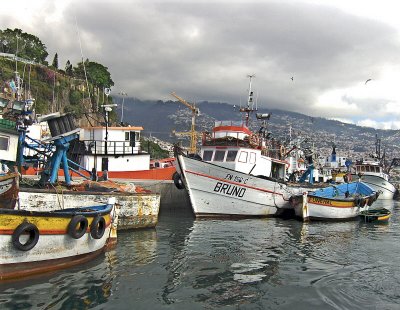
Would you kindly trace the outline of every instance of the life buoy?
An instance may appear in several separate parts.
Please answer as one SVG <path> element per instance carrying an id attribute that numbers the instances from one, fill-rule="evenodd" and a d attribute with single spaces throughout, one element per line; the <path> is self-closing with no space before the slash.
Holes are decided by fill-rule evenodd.
<path id="1" fill-rule="evenodd" d="M 106 223 L 104 217 L 98 216 L 96 216 L 93 220 L 90 226 L 90 233 L 93 239 L 100 239 L 104 234 L 106 226 Z"/>
<path id="2" fill-rule="evenodd" d="M 173 175 L 173 179 L 175 186 L 179 189 L 184 189 L 185 187 L 180 175 L 178 172 L 175 172 Z"/>
<path id="3" fill-rule="evenodd" d="M 249 138 L 249 141 L 250 145 L 254 146 L 258 146 L 259 143 L 258 136 L 254 134 L 251 134 Z"/>
<path id="4" fill-rule="evenodd" d="M 283 157 L 285 156 L 286 152 L 285 148 L 282 144 L 280 147 L 280 156 Z"/>
<path id="5" fill-rule="evenodd" d="M 14 231 L 12 235 L 12 242 L 13 246 L 19 250 L 24 251 L 28 251 L 32 249 L 37 243 L 39 239 L 39 231 L 37 227 L 33 224 L 28 222 L 24 222 L 19 225 Z M 28 238 L 23 244 L 20 239 L 21 235 L 28 235 Z"/>
<path id="6" fill-rule="evenodd" d="M 81 238 L 86 232 L 88 227 L 88 221 L 86 217 L 82 215 L 75 215 L 71 220 L 68 226 L 67 231 L 67 232 L 72 238 L 77 239 Z"/>

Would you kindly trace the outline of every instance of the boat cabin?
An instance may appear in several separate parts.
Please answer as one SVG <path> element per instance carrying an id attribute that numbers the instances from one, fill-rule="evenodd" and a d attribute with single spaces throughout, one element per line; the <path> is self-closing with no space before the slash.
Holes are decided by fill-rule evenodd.
<path id="1" fill-rule="evenodd" d="M 4 119 L 0 119 L 0 161 L 6 161 L 15 162 L 17 154 L 18 144 L 19 135 L 17 131 L 15 122 L 8 120 Z"/>
<path id="2" fill-rule="evenodd" d="M 201 156 L 204 161 L 210 162 L 226 168 L 253 175 L 269 177 L 280 179 L 284 179 L 285 175 L 286 163 L 287 162 L 261 155 L 261 150 L 241 147 L 223 146 L 218 146 L 216 147 L 210 146 L 208 147 L 202 147 L 201 152 Z"/>
<path id="3" fill-rule="evenodd" d="M 379 162 L 373 161 L 364 161 L 360 163 L 356 163 L 355 165 L 351 166 L 352 172 L 354 174 L 359 175 L 359 174 L 363 175 L 365 174 L 370 175 L 374 175 L 382 177 L 387 181 L 388 181 L 389 177 L 387 173 L 385 173 L 383 168 L 380 164 Z"/>
<path id="4" fill-rule="evenodd" d="M 79 139 L 84 145 L 84 154 L 80 160 L 80 165 L 87 170 L 91 171 L 94 167 L 98 171 L 133 171 L 146 170 L 150 168 L 150 154 L 141 151 L 140 138 L 142 127 L 108 127 L 101 126 L 97 127 L 88 127 L 81 130 Z"/>

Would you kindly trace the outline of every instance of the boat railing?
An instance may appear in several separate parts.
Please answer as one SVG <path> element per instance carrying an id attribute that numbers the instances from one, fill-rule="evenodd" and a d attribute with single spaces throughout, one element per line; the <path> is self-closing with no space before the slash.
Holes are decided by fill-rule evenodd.
<path id="1" fill-rule="evenodd" d="M 140 153 L 141 149 L 140 147 L 140 143 L 136 142 L 133 146 L 131 141 L 114 141 L 94 140 L 83 140 L 85 147 L 84 155 L 131 155 Z"/>
<path id="2" fill-rule="evenodd" d="M 234 127 L 238 126 L 241 127 L 239 126 L 244 126 L 243 122 L 241 121 L 215 121 L 214 127 L 227 126 L 236 126 Z"/>

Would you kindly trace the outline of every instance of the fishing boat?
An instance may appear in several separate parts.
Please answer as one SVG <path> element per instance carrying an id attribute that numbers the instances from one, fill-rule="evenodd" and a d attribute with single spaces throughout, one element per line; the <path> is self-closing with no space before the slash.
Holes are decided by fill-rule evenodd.
<path id="1" fill-rule="evenodd" d="M 351 166 L 351 172 L 353 180 L 359 179 L 370 186 L 376 191 L 380 191 L 379 199 L 393 199 L 394 196 L 397 190 L 394 184 L 389 181 L 389 174 L 385 172 L 383 165 L 378 161 L 368 160 L 363 161 L 358 161 L 355 165 Z"/>
<path id="2" fill-rule="evenodd" d="M 0 209 L 0 280 L 14 279 L 56 270 L 83 263 L 100 254 L 111 240 L 113 220 L 115 216 L 114 204 L 109 204 L 80 208 L 70 208 L 47 212 L 36 212 L 32 211 Z"/>
<path id="3" fill-rule="evenodd" d="M 273 144 L 273 140 L 268 140 L 265 130 L 265 121 L 269 118 L 269 114 L 257 114 L 257 119 L 261 120 L 263 124 L 258 132 L 253 132 L 249 127 L 250 114 L 255 111 L 253 103 L 253 92 L 251 88 L 252 75 L 250 81 L 247 107 L 239 109 L 245 115 L 241 122 L 225 121 L 216 122 L 211 133 L 204 133 L 199 155 L 186 155 L 176 146 L 176 166 L 177 172 L 174 176 L 174 183 L 180 189 L 186 188 L 189 196 L 193 211 L 196 217 L 235 216 L 272 216 L 277 215 L 289 207 L 289 199 L 292 193 L 288 191 L 285 180 L 286 163 L 283 159 L 284 151 L 280 144 Z"/>
<path id="4" fill-rule="evenodd" d="M 119 231 L 124 230 L 148 228 L 153 228 L 157 226 L 159 217 L 160 203 L 161 194 L 143 190 L 139 187 L 132 184 L 114 182 L 109 180 L 100 182 L 88 181 L 79 182 L 68 187 L 58 184 L 57 186 L 46 188 L 39 188 L 36 186 L 21 186 L 19 194 L 19 199 L 21 207 L 25 210 L 34 211 L 53 211 L 64 208 L 64 206 L 75 207 L 84 207 L 96 204 L 102 204 L 107 203 L 109 199 L 114 198 L 119 210 L 117 225 Z"/>
<path id="5" fill-rule="evenodd" d="M 150 154 L 144 150 L 141 144 L 140 138 L 143 127 L 137 126 L 110 126 L 95 126 L 79 128 L 79 134 L 76 140 L 71 141 L 67 154 L 68 159 L 71 163 L 71 167 L 78 171 L 69 172 L 72 177 L 76 177 L 83 176 L 91 178 L 102 178 L 106 172 L 108 178 L 114 179 L 137 180 L 143 181 L 146 180 L 171 180 L 175 169 L 173 164 L 174 158 L 155 160 L 150 158 Z M 63 133 L 63 122 L 55 121 L 60 118 L 66 118 L 66 116 L 59 113 L 54 113 L 40 119 L 42 122 L 46 121 L 49 125 L 48 130 L 53 137 Z M 25 175 L 37 175 L 43 172 L 44 165 L 39 164 L 37 165 L 26 165 L 22 172 Z M 39 141 L 42 139 L 40 130 L 29 130 L 33 133 L 28 137 L 31 141 Z M 61 168 L 58 172 L 58 176 L 64 176 L 65 171 Z M 39 123 L 30 127 L 40 128 Z M 28 154 L 32 157 L 36 154 Z M 31 153 L 33 151 L 26 150 Z"/>
<path id="6" fill-rule="evenodd" d="M 344 183 L 314 190 L 306 192 L 300 195 L 295 195 L 290 198 L 292 206 L 293 206 L 296 216 L 300 217 L 305 221 L 312 219 L 321 220 L 341 220 L 352 219 L 361 214 L 359 213 L 375 202 L 379 195 L 379 194 L 366 184 L 362 182 L 353 182 L 351 183 Z"/>

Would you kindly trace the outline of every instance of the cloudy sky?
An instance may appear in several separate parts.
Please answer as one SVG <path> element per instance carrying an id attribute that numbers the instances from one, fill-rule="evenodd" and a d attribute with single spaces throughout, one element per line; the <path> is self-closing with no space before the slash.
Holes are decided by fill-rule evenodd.
<path id="1" fill-rule="evenodd" d="M 246 102 L 249 74 L 255 74 L 253 89 L 257 96 L 258 106 L 295 111 L 310 115 L 331 118 L 377 128 L 400 129 L 400 19 L 398 15 L 400 4 L 397 0 L 249 0 L 202 0 L 33 0 L 16 0 L 1 4 L 0 29 L 19 28 L 40 38 L 47 48 L 50 63 L 57 51 L 61 68 L 69 59 L 74 65 L 84 57 L 107 66 L 115 83 L 111 93 L 126 92 L 131 98 L 168 100 L 172 91 L 192 102 L 205 100 L 225 102 L 238 105 Z"/>

